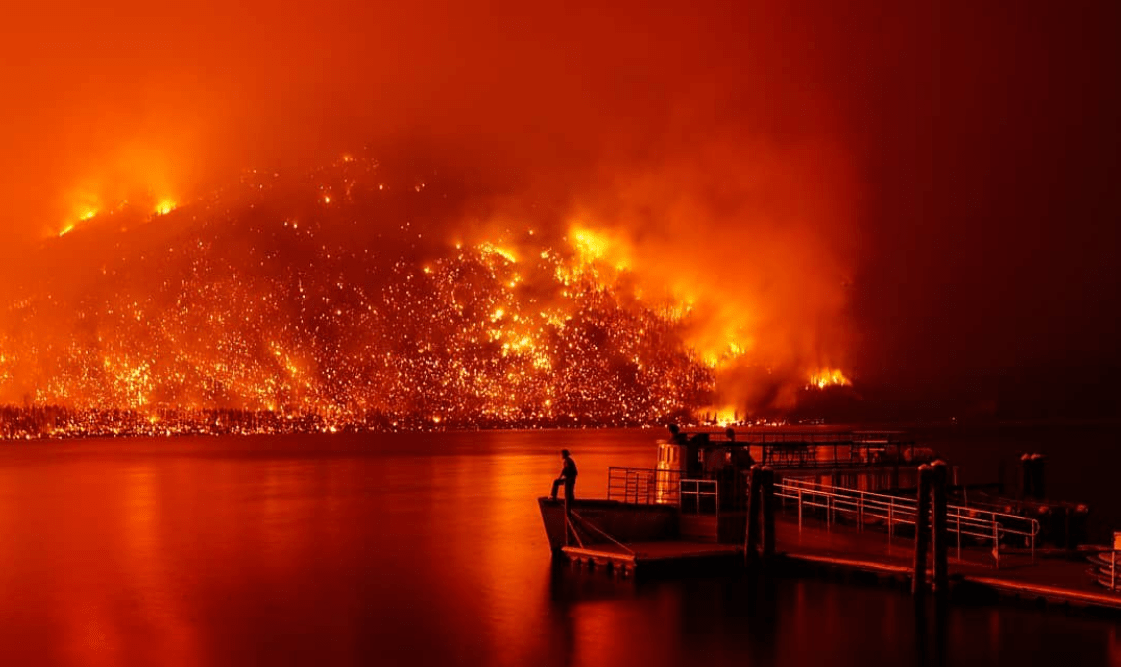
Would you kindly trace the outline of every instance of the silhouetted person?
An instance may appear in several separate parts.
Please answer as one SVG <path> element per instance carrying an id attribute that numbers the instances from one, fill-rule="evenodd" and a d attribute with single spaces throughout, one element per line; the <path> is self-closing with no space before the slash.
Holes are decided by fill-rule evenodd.
<path id="1" fill-rule="evenodd" d="M 563 466 L 559 476 L 553 482 L 551 494 L 551 499 L 555 500 L 557 496 L 559 486 L 563 483 L 565 491 L 565 498 L 566 504 L 571 504 L 574 500 L 574 488 L 578 471 L 575 463 L 567 449 L 561 449 L 561 455 L 563 462 Z"/>
<path id="2" fill-rule="evenodd" d="M 674 423 L 670 423 L 667 427 L 671 435 L 671 441 L 677 444 L 686 444 L 689 439 L 687 435 L 681 431 L 678 425 Z"/>

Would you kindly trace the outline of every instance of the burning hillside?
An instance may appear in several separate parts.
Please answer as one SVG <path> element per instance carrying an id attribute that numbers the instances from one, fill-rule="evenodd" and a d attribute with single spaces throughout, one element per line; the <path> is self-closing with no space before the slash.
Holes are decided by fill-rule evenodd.
<path id="1" fill-rule="evenodd" d="M 589 227 L 564 225 L 543 216 L 521 222 L 448 238 L 449 221 L 479 220 L 461 186 L 431 170 L 408 173 L 383 166 L 371 158 L 349 156 L 301 177 L 248 171 L 238 183 L 193 202 L 124 202 L 76 217 L 43 245 L 33 273 L 6 295 L 0 327 L 0 403 L 32 409 L 57 405 L 43 430 L 68 433 L 97 432 L 96 424 L 123 411 L 136 424 L 218 424 L 232 414 L 252 414 L 254 426 L 313 417 L 313 428 L 381 427 L 390 428 L 643 424 L 678 418 L 712 405 L 721 371 L 735 366 L 752 368 L 757 382 L 775 388 L 791 381 L 789 368 L 776 375 L 731 343 L 719 358 L 696 347 L 693 304 L 653 293 L 620 258 L 619 240 Z M 848 383 L 840 371 L 797 370 L 799 384 Z M 743 414 L 766 406 L 742 403 Z"/>

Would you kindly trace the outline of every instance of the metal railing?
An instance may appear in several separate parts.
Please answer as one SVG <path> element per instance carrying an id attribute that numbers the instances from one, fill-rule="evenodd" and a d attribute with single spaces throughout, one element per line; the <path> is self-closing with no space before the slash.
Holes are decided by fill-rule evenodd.
<path id="1" fill-rule="evenodd" d="M 719 491 L 717 479 L 685 479 L 680 470 L 642 468 L 609 467 L 607 498 L 629 504 L 657 504 L 677 506 L 685 512 L 704 514 L 716 514 L 719 504 Z"/>
<path id="2" fill-rule="evenodd" d="M 867 522 L 885 523 L 889 539 L 893 538 L 897 525 L 916 525 L 917 503 L 915 499 L 840 487 L 833 487 L 797 479 L 787 479 L 775 484 L 775 495 L 781 499 L 784 505 L 789 501 L 796 502 L 799 528 L 806 510 L 824 514 L 827 525 L 831 526 L 841 514 L 855 519 L 858 530 L 863 530 Z M 1035 519 L 977 508 L 947 505 L 947 531 L 956 537 L 957 557 L 961 558 L 963 541 L 992 545 L 992 554 L 999 567 L 1001 540 L 1021 538 L 1029 549 L 1034 564 L 1035 542 L 1040 530 L 1040 523 Z"/>
<path id="3" fill-rule="evenodd" d="M 608 499 L 631 504 L 659 504 L 676 505 L 680 504 L 681 482 L 682 478 L 681 471 L 650 468 L 609 467 L 608 472 Z"/>

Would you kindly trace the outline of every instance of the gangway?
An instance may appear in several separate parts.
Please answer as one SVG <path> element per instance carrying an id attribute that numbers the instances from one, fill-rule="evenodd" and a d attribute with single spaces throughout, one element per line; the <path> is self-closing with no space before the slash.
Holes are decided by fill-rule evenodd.
<path id="1" fill-rule="evenodd" d="M 916 499 L 841 487 L 829 486 L 806 480 L 790 478 L 775 483 L 775 494 L 785 506 L 789 502 L 795 503 L 800 529 L 807 511 L 823 513 L 828 527 L 837 522 L 838 515 L 853 518 L 858 530 L 863 530 L 868 523 L 884 523 L 890 541 L 899 525 L 915 526 L 918 508 Z M 1001 539 L 1021 538 L 1030 550 L 1032 562 L 1035 563 L 1035 542 L 1040 530 L 1040 523 L 1035 519 L 978 508 L 947 505 L 947 531 L 956 537 L 957 555 L 960 560 L 963 541 L 986 544 L 991 542 L 994 560 L 999 568 Z"/>

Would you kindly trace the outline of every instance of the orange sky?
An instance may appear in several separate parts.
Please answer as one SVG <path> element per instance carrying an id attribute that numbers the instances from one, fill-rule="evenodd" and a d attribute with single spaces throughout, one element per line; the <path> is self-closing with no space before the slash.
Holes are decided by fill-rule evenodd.
<path id="1" fill-rule="evenodd" d="M 29 3 L 15 9 L 0 40 L 0 69 L 7 89 L 0 122 L 8 130 L 0 147 L 0 230 L 33 237 L 71 213 L 73 198 L 90 190 L 112 191 L 113 198 L 132 188 L 170 189 L 175 196 L 242 167 L 315 159 L 368 142 L 406 135 L 491 153 L 518 165 L 565 171 L 595 159 L 676 138 L 749 108 L 748 121 L 763 119 L 759 131 L 832 132 L 838 121 L 822 60 L 807 48 L 838 55 L 850 48 L 836 31 L 814 36 L 815 25 L 799 25 L 794 14 L 730 3 L 690 13 L 687 5 L 612 4 L 418 3 L 212 1 L 165 3 L 112 0 L 106 3 L 65 2 Z"/>
<path id="2" fill-rule="evenodd" d="M 797 2 L 562 3 L 478 2 L 171 2 L 50 0 L 8 7 L 0 36 L 0 203 L 0 238 L 7 271 L 19 247 L 58 230 L 84 196 L 111 201 L 148 189 L 153 197 L 183 198 L 248 166 L 310 164 L 366 143 L 405 139 L 439 147 L 442 157 L 504 184 L 523 183 L 528 193 L 603 191 L 605 174 L 672 173 L 700 146 L 728 147 L 721 167 L 741 173 L 753 158 L 740 145 L 766 152 L 765 164 L 806 146 L 825 146 L 828 188 L 806 183 L 807 210 L 823 210 L 822 238 L 853 241 L 856 315 L 864 336 L 864 367 L 889 377 L 945 375 L 948 357 L 970 366 L 1118 358 L 1116 300 L 1121 284 L 1109 248 L 1117 247 L 1118 118 L 1116 7 L 1066 9 L 1036 1 L 1010 9 L 961 3 Z"/>

